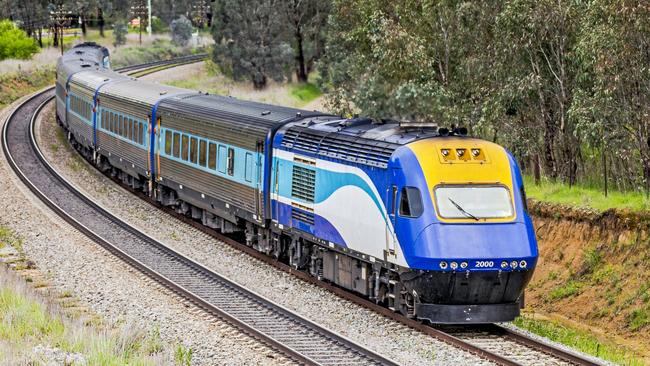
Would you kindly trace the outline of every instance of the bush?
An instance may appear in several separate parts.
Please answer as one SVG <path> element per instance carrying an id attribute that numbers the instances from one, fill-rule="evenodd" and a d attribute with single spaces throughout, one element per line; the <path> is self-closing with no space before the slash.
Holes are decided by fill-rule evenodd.
<path id="1" fill-rule="evenodd" d="M 115 22 L 113 26 L 114 30 L 113 34 L 114 36 L 114 46 L 117 47 L 118 45 L 122 45 L 126 43 L 126 36 L 128 32 L 128 29 L 125 21 L 121 20 Z"/>
<path id="2" fill-rule="evenodd" d="M 152 19 L 151 23 L 151 28 L 153 33 L 164 33 L 168 30 L 167 27 L 161 19 L 157 17 L 153 16 Z"/>
<path id="3" fill-rule="evenodd" d="M 171 34 L 173 43 L 180 46 L 186 46 L 191 38 L 193 29 L 191 22 L 185 16 L 181 15 L 179 18 L 173 21 L 170 26 Z"/>
<path id="4" fill-rule="evenodd" d="M 26 33 L 18 28 L 14 23 L 8 20 L 2 20 L 0 23 L 0 60 L 11 58 L 24 59 L 29 59 L 34 54 L 38 52 L 38 47 L 34 39 L 28 37 Z"/>

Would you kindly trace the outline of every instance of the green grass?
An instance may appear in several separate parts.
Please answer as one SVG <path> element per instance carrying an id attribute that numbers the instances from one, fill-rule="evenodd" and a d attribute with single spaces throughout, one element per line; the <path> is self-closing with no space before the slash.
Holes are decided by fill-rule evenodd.
<path id="1" fill-rule="evenodd" d="M 64 351 L 81 354 L 89 365 L 154 365 L 161 357 L 155 357 L 165 350 L 157 331 L 150 335 L 140 329 L 125 327 L 120 329 L 100 330 L 66 320 L 59 314 L 47 308 L 41 303 L 14 289 L 6 282 L 0 285 L 0 345 L 7 346 L 10 354 L 8 363 L 13 358 L 17 363 L 38 364 L 38 355 L 33 355 L 33 349 L 37 344 L 60 349 Z M 183 348 L 178 364 L 187 364 L 191 358 L 191 350 Z"/>
<path id="2" fill-rule="evenodd" d="M 0 249 L 8 245 L 12 247 L 22 255 L 23 253 L 23 239 L 19 236 L 11 229 L 6 227 L 0 226 Z"/>
<path id="3" fill-rule="evenodd" d="M 25 95 L 33 92 L 54 83 L 54 71 L 53 67 L 42 67 L 34 70 L 21 72 L 0 74 L 0 109 L 4 108 L 16 100 Z"/>
<path id="4" fill-rule="evenodd" d="M 574 281 L 569 281 L 562 285 L 557 287 L 550 292 L 548 298 L 553 301 L 562 299 L 573 296 L 579 293 L 581 289 L 582 285 L 581 283 Z"/>
<path id="5" fill-rule="evenodd" d="M 534 185 L 534 179 L 530 176 L 525 176 L 524 179 L 526 190 L 528 197 L 542 201 L 567 205 L 571 206 L 591 208 L 599 211 L 603 211 L 614 208 L 621 209 L 629 209 L 635 211 L 641 211 L 650 210 L 650 200 L 643 192 L 624 192 L 610 191 L 606 197 L 601 189 L 581 186 L 576 186 L 570 187 L 566 184 L 558 182 L 553 182 L 543 179 L 540 185 Z"/>
<path id="6" fill-rule="evenodd" d="M 305 103 L 309 103 L 317 98 L 322 95 L 322 91 L 318 87 L 317 85 L 307 82 L 309 83 L 301 83 L 297 84 L 293 87 L 291 91 L 291 95 L 295 98 Z"/>
<path id="7" fill-rule="evenodd" d="M 534 333 L 588 354 L 596 356 L 612 362 L 628 365 L 643 365 L 643 360 L 637 358 L 632 350 L 606 341 L 602 341 L 589 332 L 568 327 L 555 321 L 534 319 L 523 315 L 514 320 L 514 324 L 519 327 Z"/>

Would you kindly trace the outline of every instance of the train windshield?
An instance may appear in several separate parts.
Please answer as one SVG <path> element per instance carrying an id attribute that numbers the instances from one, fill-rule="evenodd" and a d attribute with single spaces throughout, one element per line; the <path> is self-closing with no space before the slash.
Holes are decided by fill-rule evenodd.
<path id="1" fill-rule="evenodd" d="M 449 219 L 471 219 L 478 220 L 483 219 L 506 218 L 513 216 L 513 209 L 509 191 L 505 186 L 487 185 L 445 185 L 434 188 L 434 195 L 438 212 L 441 217 Z"/>

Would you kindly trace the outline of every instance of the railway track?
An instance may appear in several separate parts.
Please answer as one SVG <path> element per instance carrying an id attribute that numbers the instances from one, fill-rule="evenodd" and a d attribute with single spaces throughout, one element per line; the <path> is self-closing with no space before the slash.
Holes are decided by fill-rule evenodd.
<path id="1" fill-rule="evenodd" d="M 12 166 L 30 188 L 50 206 L 76 227 L 123 259 L 201 307 L 228 320 L 241 329 L 300 362 L 318 364 L 337 364 L 344 360 L 348 364 L 392 364 L 392 362 L 326 330 L 324 338 L 329 338 L 336 348 L 336 354 L 317 359 L 307 356 L 309 352 L 298 350 L 282 341 L 287 333 L 282 331 L 274 338 L 251 326 L 272 326 L 277 320 L 267 321 L 270 314 L 279 314 L 279 321 L 286 321 L 284 317 L 298 316 L 273 303 L 259 313 L 246 306 L 257 306 L 265 300 L 243 288 L 232 297 L 219 295 L 232 291 L 231 286 L 218 282 L 210 282 L 214 276 L 220 276 L 171 250 L 127 225 L 79 193 L 50 167 L 40 153 L 33 137 L 33 126 L 23 124 L 23 148 L 14 145 L 18 154 L 28 154 L 27 150 L 32 150 L 32 160 L 24 161 L 26 169 L 21 169 L 17 162 L 10 158 Z M 500 365 L 517 365 L 538 364 L 561 365 L 567 364 L 584 365 L 597 365 L 594 361 L 496 325 L 473 327 L 438 328 L 429 326 L 402 316 L 333 285 L 319 281 L 283 263 L 274 260 L 238 242 L 152 201 L 146 195 L 121 185 L 151 204 L 202 231 L 283 271 L 291 273 L 308 282 L 320 286 L 344 298 L 454 346 Z M 40 109 L 52 96 L 46 91 L 20 106 L 9 118 L 3 132 L 3 147 L 7 156 L 11 157 L 10 131 L 8 127 L 13 120 L 32 121 Z M 105 223 L 79 221 L 67 216 L 65 209 L 69 203 L 56 197 L 52 200 L 45 194 L 52 189 L 58 189 L 69 197 L 68 201 L 82 202 L 83 209 L 77 210 L 71 206 L 73 217 L 88 215 L 100 217 Z M 147 73 L 178 65 L 168 61 L 164 63 L 157 63 L 150 68 L 133 68 L 121 71 Z M 213 301 L 222 306 L 235 298 L 239 299 L 248 297 L 249 305 L 215 309 Z M 39 171 L 48 177 L 51 183 L 43 185 L 45 193 L 26 175 L 31 175 L 37 183 Z M 243 324 L 237 316 L 249 316 L 253 313 L 264 315 Z M 346 349 L 353 350 L 352 362 L 348 363 L 339 352 Z M 171 280 L 180 265 L 189 269 L 175 281 Z M 119 247 L 111 242 L 139 243 L 132 247 Z M 317 335 L 318 326 L 308 321 L 305 326 Z M 150 259 L 165 258 L 164 265 L 157 267 Z M 117 232 L 101 235 L 101 225 Z M 304 341 L 311 338 L 300 334 L 300 345 L 305 347 Z M 295 327 L 295 323 L 289 323 L 289 331 Z M 179 64 L 195 62 L 187 59 Z M 33 173 L 22 176 L 25 170 Z M 24 111 L 19 110 L 28 104 Z M 24 140 L 28 133 L 29 141 Z"/>
<path id="2" fill-rule="evenodd" d="M 153 278 L 177 294 L 188 299 L 207 312 L 227 321 L 245 333 L 282 354 L 302 364 L 317 365 L 396 365 L 392 361 L 363 347 L 340 335 L 330 331 L 246 289 L 176 252 L 117 218 L 78 191 L 71 183 L 57 173 L 44 158 L 35 142 L 34 131 L 34 120 L 41 110 L 55 95 L 52 87 L 35 95 L 14 110 L 6 121 L 2 135 L 2 146 L 11 166 L 19 177 L 43 202 L 74 227 L 129 264 Z"/>

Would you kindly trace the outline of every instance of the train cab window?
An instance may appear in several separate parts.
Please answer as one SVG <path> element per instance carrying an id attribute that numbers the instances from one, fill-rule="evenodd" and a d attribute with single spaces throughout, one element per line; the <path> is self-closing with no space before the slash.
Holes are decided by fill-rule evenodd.
<path id="1" fill-rule="evenodd" d="M 176 131 L 173 135 L 173 156 L 177 158 L 179 157 L 180 151 L 180 133 L 176 133 Z"/>
<path id="2" fill-rule="evenodd" d="M 207 145 L 205 140 L 200 140 L 199 145 L 199 165 L 202 165 L 200 166 L 205 167 L 206 165 L 206 145 Z"/>
<path id="3" fill-rule="evenodd" d="M 172 132 L 168 130 L 166 130 L 165 133 L 165 154 L 167 155 L 171 155 L 172 147 Z"/>
<path id="4" fill-rule="evenodd" d="M 198 141 L 196 137 L 191 137 L 190 140 L 190 161 L 195 164 L 197 163 L 197 157 L 198 153 L 197 151 L 198 145 Z"/>
<path id="5" fill-rule="evenodd" d="M 227 159 L 227 147 L 222 145 L 219 145 L 218 158 L 218 171 L 225 174 L 226 173 Z"/>
<path id="6" fill-rule="evenodd" d="M 182 136 L 181 153 L 181 158 L 185 161 L 189 160 L 188 159 L 188 149 L 189 145 L 188 141 L 189 139 L 187 135 L 183 134 Z"/>
<path id="7" fill-rule="evenodd" d="M 253 168 L 253 155 L 250 153 L 246 153 L 245 158 L 245 180 L 249 182 L 252 182 Z"/>
<path id="8" fill-rule="evenodd" d="M 395 215 L 396 211 L 397 195 L 398 189 L 397 191 L 397 186 L 393 185 L 391 188 L 391 204 L 390 213 L 391 215 Z"/>
<path id="9" fill-rule="evenodd" d="M 416 218 L 420 216 L 423 211 L 423 207 L 420 190 L 415 187 L 404 187 L 400 194 L 399 215 L 403 217 Z"/>
<path id="10" fill-rule="evenodd" d="M 235 159 L 234 153 L 234 149 L 232 148 L 228 148 L 227 163 L 227 173 L 228 175 L 233 176 L 234 174 L 234 157 Z"/>
<path id="11" fill-rule="evenodd" d="M 144 145 L 144 128 L 142 123 L 139 123 L 138 125 L 139 143 L 142 145 Z"/>
<path id="12" fill-rule="evenodd" d="M 213 170 L 216 170 L 217 150 L 217 145 L 213 143 L 209 143 L 208 158 L 208 167 Z"/>

